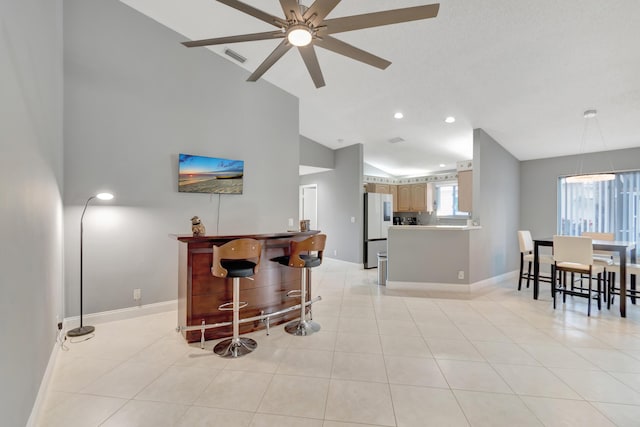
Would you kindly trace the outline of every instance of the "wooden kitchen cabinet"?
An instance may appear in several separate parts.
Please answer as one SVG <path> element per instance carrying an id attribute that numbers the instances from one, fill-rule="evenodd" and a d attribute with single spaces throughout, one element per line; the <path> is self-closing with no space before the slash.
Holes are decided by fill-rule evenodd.
<path id="1" fill-rule="evenodd" d="M 367 192 L 376 193 L 391 194 L 390 186 L 389 184 L 367 183 L 366 186 Z"/>
<path id="2" fill-rule="evenodd" d="M 417 184 L 406 184 L 397 186 L 398 199 L 397 210 L 399 212 L 426 212 L 428 207 L 427 198 L 427 184 L 423 183 Z"/>
<path id="3" fill-rule="evenodd" d="M 390 194 L 392 194 L 393 198 L 393 212 L 397 212 L 398 210 L 398 196 L 397 185 L 389 185 L 390 190 Z"/>
<path id="4" fill-rule="evenodd" d="M 402 212 L 411 212 L 411 184 L 406 184 L 404 185 L 398 185 L 397 188 L 398 198 L 397 207 L 397 211 Z"/>
<path id="5" fill-rule="evenodd" d="M 458 172 L 458 210 L 462 212 L 472 212 L 472 171 L 470 170 Z"/>
<path id="6" fill-rule="evenodd" d="M 423 183 L 419 184 L 411 184 L 411 204 L 412 211 L 417 212 L 424 212 L 427 210 L 426 199 L 426 184 Z"/>

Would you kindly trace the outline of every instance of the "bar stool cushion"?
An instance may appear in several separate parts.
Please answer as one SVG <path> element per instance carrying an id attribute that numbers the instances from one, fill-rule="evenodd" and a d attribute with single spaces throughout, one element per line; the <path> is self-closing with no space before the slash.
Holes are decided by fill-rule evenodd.
<path id="1" fill-rule="evenodd" d="M 312 268 L 320 266 L 322 262 L 322 258 L 312 255 L 306 255 L 300 254 L 299 257 L 304 261 L 304 265 L 299 268 Z M 270 260 L 285 266 L 295 267 L 294 265 L 290 265 L 290 256 L 285 255 L 283 256 L 277 257 Z"/>
<path id="2" fill-rule="evenodd" d="M 227 270 L 227 277 L 231 278 L 236 277 L 249 277 L 253 276 L 255 271 L 256 263 L 248 260 L 223 260 L 219 263 Z"/>

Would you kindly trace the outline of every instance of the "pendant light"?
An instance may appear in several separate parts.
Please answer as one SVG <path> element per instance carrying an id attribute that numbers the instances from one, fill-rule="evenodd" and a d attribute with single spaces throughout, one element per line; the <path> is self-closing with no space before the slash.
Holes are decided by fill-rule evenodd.
<path id="1" fill-rule="evenodd" d="M 583 115 L 585 119 L 584 127 L 580 149 L 580 153 L 576 170 L 576 174 L 572 176 L 568 176 L 565 181 L 568 183 L 580 183 L 595 182 L 610 181 L 615 179 L 615 175 L 613 172 L 613 167 L 611 163 L 611 159 L 609 157 L 610 169 L 611 173 L 582 174 L 582 170 L 585 153 L 584 152 L 588 128 L 590 122 L 595 122 L 596 127 L 604 148 L 606 152 L 606 146 L 599 123 L 597 119 L 597 110 L 593 109 L 585 111 Z"/>

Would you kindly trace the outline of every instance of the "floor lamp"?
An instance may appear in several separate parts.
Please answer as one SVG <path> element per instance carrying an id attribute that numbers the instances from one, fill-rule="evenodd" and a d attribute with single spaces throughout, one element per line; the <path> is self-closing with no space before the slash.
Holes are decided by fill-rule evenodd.
<path id="1" fill-rule="evenodd" d="M 95 331 L 95 327 L 91 326 L 84 326 L 83 323 L 83 219 L 89 202 L 95 198 L 103 200 L 111 200 L 114 196 L 110 193 L 99 193 L 99 194 L 89 197 L 86 202 L 81 216 L 80 227 L 80 326 L 76 328 L 72 329 L 67 332 L 67 336 L 74 337 L 86 335 Z"/>

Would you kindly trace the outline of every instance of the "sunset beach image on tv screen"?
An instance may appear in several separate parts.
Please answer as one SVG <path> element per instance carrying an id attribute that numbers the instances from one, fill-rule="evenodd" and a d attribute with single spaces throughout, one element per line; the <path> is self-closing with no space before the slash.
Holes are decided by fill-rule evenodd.
<path id="1" fill-rule="evenodd" d="M 204 193 L 242 194 L 243 188 L 244 161 L 184 154 L 179 154 L 179 192 Z"/>

